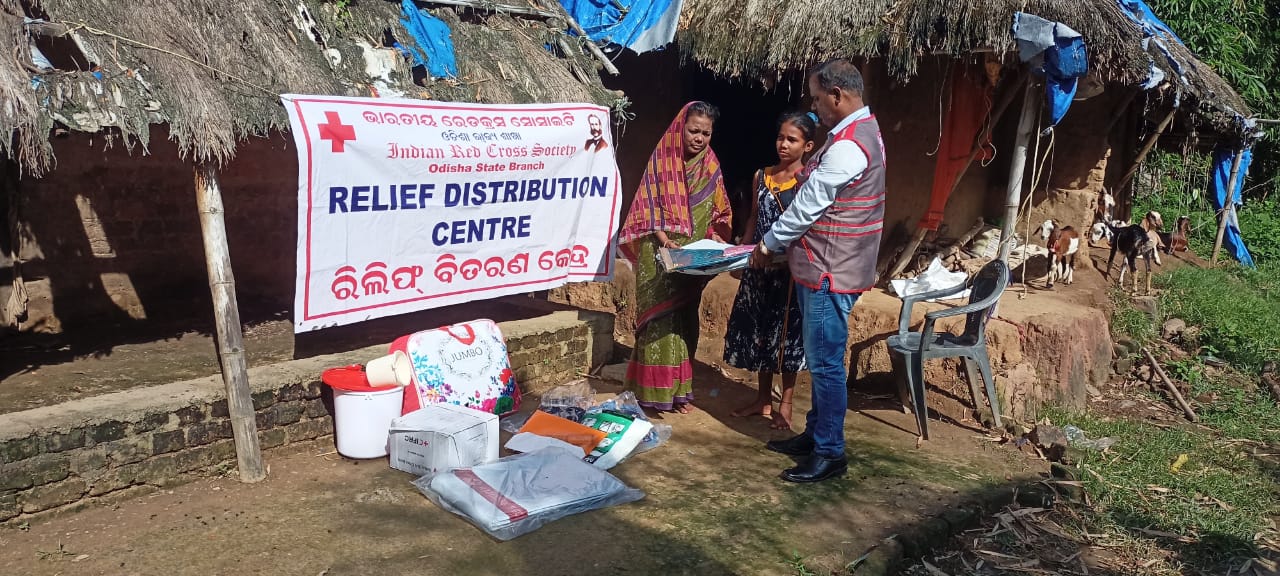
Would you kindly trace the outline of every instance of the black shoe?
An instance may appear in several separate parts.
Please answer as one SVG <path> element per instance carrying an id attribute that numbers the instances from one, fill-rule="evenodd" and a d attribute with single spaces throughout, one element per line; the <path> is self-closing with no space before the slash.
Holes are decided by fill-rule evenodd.
<path id="1" fill-rule="evenodd" d="M 844 474 L 847 470 L 847 459 L 843 456 L 836 458 L 829 458 L 814 454 L 798 466 L 784 471 L 781 476 L 786 481 L 798 483 L 809 483 L 818 482 Z"/>
<path id="2" fill-rule="evenodd" d="M 807 456 L 811 454 L 815 446 L 813 438 L 805 434 L 801 434 L 786 440 L 767 441 L 766 448 L 772 451 L 787 455 L 798 456 Z"/>

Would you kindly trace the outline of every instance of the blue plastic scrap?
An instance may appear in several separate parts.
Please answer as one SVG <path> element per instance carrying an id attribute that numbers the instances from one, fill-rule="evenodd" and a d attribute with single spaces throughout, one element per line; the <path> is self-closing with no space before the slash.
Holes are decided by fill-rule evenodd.
<path id="1" fill-rule="evenodd" d="M 1021 60 L 1028 63 L 1036 72 L 1044 75 L 1046 79 L 1046 95 L 1050 103 L 1051 119 L 1050 126 L 1057 126 L 1070 107 L 1078 86 L 1078 79 L 1086 75 L 1088 71 L 1087 51 L 1082 35 L 1064 24 L 1052 21 L 1030 14 L 1018 12 L 1014 14 L 1012 33 L 1017 43 Z"/>
<path id="2" fill-rule="evenodd" d="M 683 0 L 559 0 L 562 6 L 579 24 L 590 39 L 599 44 L 613 44 L 628 48 L 637 53 L 641 53 L 660 48 L 672 42 L 679 22 L 679 15 Z"/>
<path id="3" fill-rule="evenodd" d="M 1184 42 L 1163 21 L 1159 19 L 1143 0 L 1115 0 L 1125 15 L 1142 28 L 1144 37 L 1161 36 L 1168 35 L 1180 44 Z"/>
<path id="4" fill-rule="evenodd" d="M 1143 36 L 1142 45 L 1143 50 L 1147 51 L 1153 42 L 1164 56 L 1171 69 L 1176 73 L 1181 83 L 1185 85 L 1188 83 L 1184 76 L 1184 64 L 1174 57 L 1169 49 L 1167 41 L 1171 39 L 1179 44 L 1184 44 L 1174 31 L 1158 18 L 1147 4 L 1142 0 L 1116 0 L 1122 12 L 1133 22 L 1139 26 Z M 1155 64 L 1155 60 L 1148 54 L 1150 60 L 1148 80 L 1141 85 L 1145 89 L 1150 89 L 1159 85 L 1165 78 L 1164 72 Z"/>
<path id="5" fill-rule="evenodd" d="M 448 25 L 425 10 L 417 7 L 413 0 L 402 0 L 402 15 L 401 23 L 413 38 L 417 49 L 409 48 L 397 44 L 397 48 L 404 52 L 408 52 L 418 65 L 425 66 L 433 78 L 456 77 L 458 72 L 453 43 L 451 39 L 451 30 Z"/>
<path id="6" fill-rule="evenodd" d="M 1213 183 L 1214 193 L 1212 199 L 1216 212 L 1223 210 L 1227 200 L 1228 182 L 1230 178 L 1231 168 L 1237 151 L 1227 148 L 1220 148 L 1214 151 Z M 1255 264 L 1243 241 L 1236 212 L 1232 210 L 1223 238 L 1223 245 L 1241 264 L 1253 268 Z M 1231 197 L 1236 206 L 1242 205 L 1241 197 L 1243 185 L 1251 160 L 1251 150 L 1246 148 L 1243 152 L 1238 175 Z"/>

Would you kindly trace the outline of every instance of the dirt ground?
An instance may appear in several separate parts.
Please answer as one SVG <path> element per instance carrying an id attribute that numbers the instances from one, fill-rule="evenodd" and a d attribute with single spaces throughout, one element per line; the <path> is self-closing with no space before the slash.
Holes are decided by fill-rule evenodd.
<path id="1" fill-rule="evenodd" d="M 753 397 L 754 389 L 739 382 L 748 376 L 697 362 L 695 389 L 698 411 L 663 418 L 675 428 L 672 441 L 615 467 L 617 477 L 648 494 L 640 502 L 566 518 L 509 542 L 497 542 L 463 520 L 431 504 L 410 483 L 412 476 L 388 468 L 384 460 L 354 461 L 338 457 L 330 443 L 268 454 L 271 476 L 260 485 L 241 485 L 231 477 L 203 479 L 104 507 L 34 522 L 23 528 L 0 529 L 0 562 L 13 574 L 307 574 L 794 574 L 800 570 L 839 570 L 883 538 L 910 529 L 926 517 L 973 500 L 993 489 L 1038 478 L 1045 472 L 1044 464 L 990 442 L 975 424 L 931 422 L 932 440 L 916 448 L 913 418 L 865 393 L 852 394 L 848 422 L 850 471 L 843 479 L 810 486 L 788 485 L 776 477 L 791 459 L 765 450 L 763 442 L 785 434 L 770 430 L 765 418 L 732 418 L 727 412 Z M 801 382 L 797 408 L 801 415 L 808 405 L 807 383 Z M 593 381 L 601 395 L 621 391 L 612 383 Z M 708 345 L 699 359 L 717 358 L 719 351 Z"/>

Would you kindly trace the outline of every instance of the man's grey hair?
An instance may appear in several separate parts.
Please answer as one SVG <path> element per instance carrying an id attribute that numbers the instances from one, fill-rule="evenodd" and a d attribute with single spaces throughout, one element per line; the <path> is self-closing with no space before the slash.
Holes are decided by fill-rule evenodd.
<path id="1" fill-rule="evenodd" d="M 862 76 L 857 66 L 845 58 L 835 58 L 822 63 L 811 70 L 810 76 L 816 79 L 819 87 L 824 91 L 829 91 L 833 89 L 839 89 L 862 96 L 864 89 L 864 84 Z"/>

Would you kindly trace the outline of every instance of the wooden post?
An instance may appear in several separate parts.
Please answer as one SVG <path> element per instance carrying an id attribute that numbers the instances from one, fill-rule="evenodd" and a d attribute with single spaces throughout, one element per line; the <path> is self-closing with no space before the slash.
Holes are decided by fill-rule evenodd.
<path id="1" fill-rule="evenodd" d="M 989 120 L 976 136 L 969 156 L 962 167 L 957 173 L 948 194 L 948 201 L 955 192 L 970 166 L 982 149 L 982 142 L 1002 117 L 1020 86 L 1027 81 L 1028 74 L 1024 69 L 1013 84 L 1005 91 L 1000 100 L 991 111 L 988 118 Z M 885 279 L 892 279 L 902 273 L 912 260 L 917 250 L 927 234 L 929 230 L 919 226 L 913 236 Z"/>
<path id="2" fill-rule="evenodd" d="M 1152 151 L 1158 139 L 1172 121 L 1178 108 L 1173 108 L 1158 125 L 1156 131 L 1149 136 L 1132 163 L 1128 170 L 1113 189 L 1117 191 L 1125 189 L 1124 188 L 1136 173 L 1148 154 Z"/>
<path id="3" fill-rule="evenodd" d="M 266 477 L 260 449 L 243 345 L 243 338 L 223 217 L 224 211 L 216 170 L 211 164 L 201 163 L 195 169 L 194 178 L 210 288 L 213 300 L 222 375 L 227 394 L 228 408 L 235 443 L 240 481 L 245 482 L 258 482 Z"/>
<path id="4" fill-rule="evenodd" d="M 1035 117 L 1040 105 L 1037 99 L 1036 82 L 1029 81 L 1026 87 L 1014 148 L 1012 153 L 1009 180 L 1007 187 L 1005 206 L 1005 214 L 1003 219 L 998 258 L 1007 263 L 1011 251 L 1010 240 L 1013 235 L 1021 200 L 1021 192 L 1027 157 L 1027 151 L 1031 135 L 1035 129 Z"/>
<path id="5" fill-rule="evenodd" d="M 1226 228 L 1230 218 L 1234 215 L 1235 194 L 1237 178 L 1245 149 L 1243 145 L 1234 158 L 1227 188 L 1224 206 L 1219 215 L 1219 223 L 1211 259 L 1211 266 L 1216 266 L 1224 238 Z"/>

